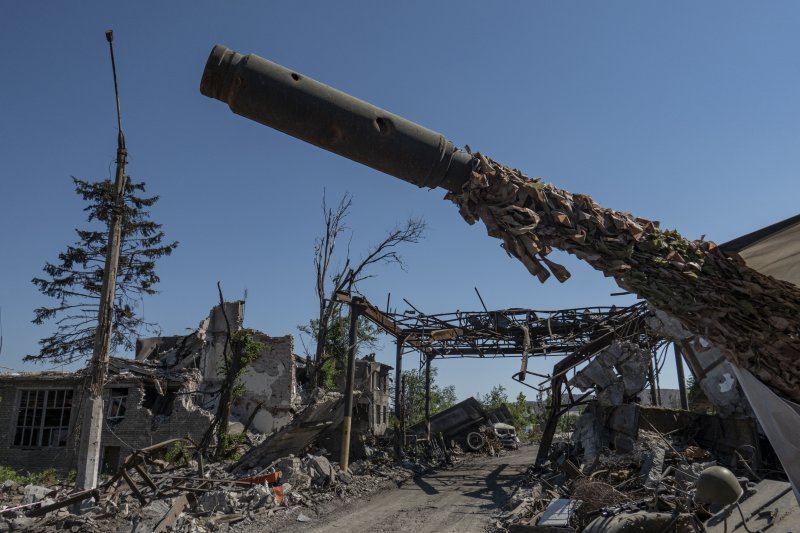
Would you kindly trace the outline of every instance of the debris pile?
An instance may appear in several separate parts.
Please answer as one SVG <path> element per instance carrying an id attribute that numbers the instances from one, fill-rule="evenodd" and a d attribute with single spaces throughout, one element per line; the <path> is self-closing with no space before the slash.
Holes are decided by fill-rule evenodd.
<path id="1" fill-rule="evenodd" d="M 223 525 L 244 522 L 262 523 L 272 518 L 279 520 L 304 511 L 306 517 L 316 515 L 318 507 L 333 501 L 348 501 L 373 492 L 387 484 L 397 484 L 427 469 L 424 459 L 420 461 L 405 460 L 397 465 L 387 449 L 375 449 L 370 460 L 356 460 L 347 473 L 321 453 L 281 457 L 265 468 L 253 469 L 244 476 L 232 477 L 225 463 L 199 464 L 194 459 L 182 466 L 174 466 L 159 458 L 173 441 L 131 454 L 119 472 L 95 491 L 75 497 L 69 494 L 70 487 L 19 486 L 9 480 L 2 485 L 3 505 L 0 509 L 0 531 L 34 528 L 43 531 L 189 531 L 194 532 L 215 531 Z M 79 514 L 72 514 L 70 506 L 94 495 L 94 504 Z"/>
<path id="2" fill-rule="evenodd" d="M 753 417 L 729 414 L 725 416 L 639 404 L 652 371 L 649 350 L 634 342 L 616 340 L 583 360 L 585 364 L 567 381 L 568 407 L 584 405 L 571 436 L 560 441 L 543 440 L 534 466 L 530 468 L 507 509 L 497 520 L 497 531 L 557 531 L 706 531 L 713 522 L 724 528 L 734 502 L 748 503 L 755 511 L 768 500 L 752 499 L 756 484 L 793 496 L 779 466 L 767 462 Z M 779 514 L 800 520 L 800 508 L 793 500 L 787 503 L 785 513 L 773 513 L 771 521 L 757 520 L 759 527 L 779 523 Z M 702 480 L 710 477 L 712 486 L 728 487 L 729 500 L 717 499 L 716 489 L 704 492 Z M 586 401 L 573 400 L 572 388 L 588 391 L 582 398 L 594 393 L 593 399 Z M 557 409 L 550 414 L 549 426 L 565 413 Z"/>
<path id="3" fill-rule="evenodd" d="M 751 515 L 743 519 L 751 530 L 800 520 L 800 510 L 788 483 L 783 480 L 765 479 L 771 469 L 763 466 L 756 454 L 747 454 L 742 451 L 754 446 L 737 433 L 729 437 L 740 446 L 732 452 L 727 443 L 701 437 L 705 428 L 698 427 L 708 415 L 629 404 L 605 407 L 596 401 L 589 404 L 570 440 L 553 443 L 544 463 L 528 469 L 525 478 L 510 500 L 507 509 L 496 518 L 496 531 L 547 531 L 553 527 L 565 532 L 623 531 L 622 526 L 643 528 L 634 531 L 718 531 L 709 526 L 736 527 L 734 502 L 752 509 Z M 719 487 L 708 492 L 703 486 L 703 478 L 712 478 L 711 486 L 723 485 L 731 496 L 727 499 L 719 495 Z M 771 508 L 770 500 L 785 498 L 780 511 Z M 618 416 L 620 408 L 625 409 L 625 417 Z"/>
<path id="4" fill-rule="evenodd" d="M 562 282 L 570 276 L 565 268 L 546 257 L 555 248 L 571 253 L 616 280 L 619 285 L 676 317 L 691 331 L 708 339 L 739 365 L 749 370 L 777 392 L 796 402 L 800 400 L 800 366 L 795 364 L 800 354 L 800 288 L 761 274 L 747 267 L 737 255 L 723 253 L 713 242 L 701 240 L 688 241 L 674 231 L 661 231 L 655 222 L 601 207 L 587 195 L 574 194 L 534 179 L 477 154 L 477 163 L 470 179 L 459 193 L 450 193 L 445 197 L 456 203 L 462 216 L 470 225 L 482 219 L 490 236 L 501 239 L 506 252 L 521 261 L 532 274 L 544 282 L 551 273 Z"/>

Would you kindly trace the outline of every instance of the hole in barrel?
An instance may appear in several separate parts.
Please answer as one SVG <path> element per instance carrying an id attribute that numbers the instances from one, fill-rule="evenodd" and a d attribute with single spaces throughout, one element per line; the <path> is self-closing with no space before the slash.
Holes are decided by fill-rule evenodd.
<path id="1" fill-rule="evenodd" d="M 391 127 L 392 125 L 390 120 L 382 117 L 377 117 L 374 122 L 376 128 L 381 135 L 388 135 L 391 131 Z"/>

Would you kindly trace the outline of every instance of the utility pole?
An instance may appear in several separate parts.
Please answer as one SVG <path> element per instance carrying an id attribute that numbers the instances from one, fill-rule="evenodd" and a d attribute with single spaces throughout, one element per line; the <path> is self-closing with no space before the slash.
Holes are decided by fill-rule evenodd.
<path id="1" fill-rule="evenodd" d="M 400 431 L 400 449 L 402 453 L 405 449 L 406 445 L 406 376 L 401 374 L 400 385 L 399 429 Z M 398 459 L 401 457 L 398 454 Z"/>
<path id="2" fill-rule="evenodd" d="M 122 131 L 119 95 L 113 47 L 113 33 L 110 29 L 106 34 L 110 51 L 115 93 L 118 124 L 116 171 L 114 187 L 114 205 L 109 223 L 107 249 L 98 315 L 98 323 L 95 335 L 93 355 L 91 363 L 91 384 L 82 419 L 76 483 L 76 490 L 93 489 L 97 484 L 103 422 L 103 391 L 108 367 L 110 343 L 112 331 L 116 281 L 119 261 L 123 207 L 124 203 L 126 152 L 124 137 Z"/>
<path id="3" fill-rule="evenodd" d="M 350 305 L 350 315 L 348 345 L 348 354 L 344 400 L 344 417 L 342 427 L 342 437 L 341 442 L 340 465 L 341 470 L 347 472 L 349 465 L 349 454 L 351 435 L 352 416 L 353 408 L 353 392 L 354 388 L 357 345 L 357 330 L 358 320 L 361 310 L 362 302 L 362 298 L 354 297 Z"/>
<path id="4" fill-rule="evenodd" d="M 396 339 L 396 355 L 395 378 L 395 416 L 399 422 L 402 417 L 401 411 L 402 393 L 401 385 L 402 375 L 402 362 L 404 337 L 398 336 Z M 400 432 L 400 428 L 403 424 L 399 424 L 397 433 L 395 437 L 395 455 L 399 460 L 403 447 L 402 440 L 402 436 Z"/>
<path id="5" fill-rule="evenodd" d="M 430 413 L 430 401 L 431 379 L 431 365 L 432 357 L 427 355 L 426 354 L 425 371 L 425 410 L 426 432 L 426 436 L 430 444 L 431 436 Z"/>

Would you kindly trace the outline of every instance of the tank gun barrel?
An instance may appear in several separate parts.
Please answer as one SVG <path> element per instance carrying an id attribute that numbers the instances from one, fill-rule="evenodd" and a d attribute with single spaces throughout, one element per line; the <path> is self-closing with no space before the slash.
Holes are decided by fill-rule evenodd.
<path id="1" fill-rule="evenodd" d="M 342 156 L 421 187 L 440 187 L 457 192 L 469 177 L 473 167 L 473 157 L 440 134 L 254 54 L 243 55 L 217 44 L 211 52 L 203 73 L 200 90 L 203 95 L 225 102 L 235 113 Z"/>

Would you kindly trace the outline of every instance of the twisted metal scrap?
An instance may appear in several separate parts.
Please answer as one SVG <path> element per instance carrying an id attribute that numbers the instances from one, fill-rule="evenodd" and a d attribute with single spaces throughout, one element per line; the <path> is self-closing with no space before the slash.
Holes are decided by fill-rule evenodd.
<path id="1" fill-rule="evenodd" d="M 585 195 L 571 193 L 527 176 L 478 154 L 477 163 L 470 179 L 459 193 L 450 193 L 445 197 L 458 205 L 460 213 L 470 225 L 482 219 L 490 236 L 502 239 L 505 252 L 521 261 L 542 283 L 552 274 L 563 283 L 571 275 L 564 267 L 549 260 L 546 256 L 555 248 L 571 253 L 614 279 L 620 287 L 636 294 L 677 317 L 696 335 L 705 337 L 722 350 L 738 365 L 751 371 L 775 391 L 796 402 L 800 401 L 800 290 L 792 284 L 766 276 L 748 267 L 738 255 L 723 253 L 713 242 L 700 240 L 688 241 L 675 231 L 661 231 L 654 222 L 602 207 Z"/>

